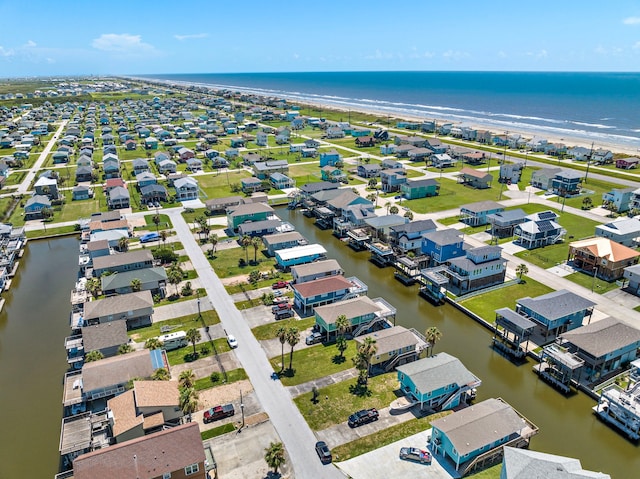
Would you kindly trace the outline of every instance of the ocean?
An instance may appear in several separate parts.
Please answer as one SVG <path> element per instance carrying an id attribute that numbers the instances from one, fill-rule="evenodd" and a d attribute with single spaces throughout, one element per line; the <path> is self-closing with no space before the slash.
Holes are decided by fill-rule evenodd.
<path id="1" fill-rule="evenodd" d="M 640 148 L 640 73 L 484 72 L 319 72 L 313 73 L 176 74 L 145 75 L 148 78 L 209 86 L 284 98 L 294 101 L 331 105 L 347 109 L 368 110 L 387 115 L 417 117 L 427 119 L 446 119 L 459 124 L 483 125 L 497 131 L 518 131 L 533 132 L 558 138 L 578 138 L 589 142 L 621 145 L 635 149 Z"/>

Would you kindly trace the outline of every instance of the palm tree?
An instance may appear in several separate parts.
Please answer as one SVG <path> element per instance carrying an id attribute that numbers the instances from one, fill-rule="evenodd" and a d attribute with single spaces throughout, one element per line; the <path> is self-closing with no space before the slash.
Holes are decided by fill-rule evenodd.
<path id="1" fill-rule="evenodd" d="M 87 291 L 95 298 L 97 298 L 101 288 L 101 282 L 99 278 L 92 278 L 87 281 L 86 287 Z"/>
<path id="2" fill-rule="evenodd" d="M 587 210 L 591 208 L 593 204 L 591 197 L 585 197 L 582 202 L 582 208 L 583 210 Z"/>
<path id="3" fill-rule="evenodd" d="M 157 337 L 154 337 L 147 339 L 144 346 L 147 349 L 152 349 L 150 350 L 161 349 L 163 345 L 163 343 Z"/>
<path id="4" fill-rule="evenodd" d="M 199 396 L 197 392 L 194 388 L 182 388 L 180 391 L 179 405 L 184 415 L 189 415 L 189 422 L 190 420 L 190 415 L 198 410 L 199 404 Z"/>
<path id="5" fill-rule="evenodd" d="M 377 184 L 377 179 L 373 178 L 370 178 L 368 182 L 368 187 L 371 188 L 376 188 Z"/>
<path id="6" fill-rule="evenodd" d="M 399 208 L 397 206 L 393 205 L 389 210 L 390 214 L 394 215 L 398 213 L 399 212 Z"/>
<path id="7" fill-rule="evenodd" d="M 180 269 L 172 267 L 168 270 L 167 277 L 167 281 L 171 284 L 175 285 L 176 289 L 176 296 L 178 296 L 179 295 L 178 290 L 178 286 L 181 281 L 182 281 L 183 275 Z"/>
<path id="8" fill-rule="evenodd" d="M 518 274 L 520 280 L 522 281 L 522 276 L 527 274 L 529 272 L 528 268 L 526 264 L 521 264 L 516 267 L 516 274 Z"/>
<path id="9" fill-rule="evenodd" d="M 159 235 L 164 247 L 166 246 L 166 240 L 168 237 L 168 232 L 165 230 L 164 230 L 160 232 L 159 231 Z"/>
<path id="10" fill-rule="evenodd" d="M 152 377 L 151 375 L 152 380 L 163 381 L 169 381 L 170 379 L 170 375 L 166 368 L 158 368 L 153 372 Z"/>
<path id="11" fill-rule="evenodd" d="M 287 341 L 287 328 L 283 326 L 280 326 L 276 332 L 276 336 L 279 340 L 281 344 L 281 371 L 285 370 L 284 369 L 284 345 Z"/>
<path id="12" fill-rule="evenodd" d="M 296 344 L 300 341 L 300 335 L 299 331 L 297 327 L 290 327 L 287 331 L 286 341 L 291 346 L 290 355 L 289 370 L 292 370 L 292 361 L 294 348 Z"/>
<path id="13" fill-rule="evenodd" d="M 414 217 L 412 212 L 410 211 L 406 211 L 404 215 L 403 215 L 404 217 L 409 219 L 410 221 L 413 220 Z"/>
<path id="14" fill-rule="evenodd" d="M 156 227 L 156 232 L 158 232 L 159 228 L 160 220 L 160 216 L 157 214 L 155 214 L 152 218 L 152 220 Z"/>
<path id="15" fill-rule="evenodd" d="M 141 291 L 142 285 L 142 284 L 141 280 L 137 278 L 133 278 L 130 283 L 130 285 L 132 292 L 137 292 Z"/>
<path id="16" fill-rule="evenodd" d="M 387 215 L 389 214 L 389 210 L 391 206 L 391 202 L 387 201 L 384 206 L 385 206 L 385 207 L 387 211 Z"/>
<path id="17" fill-rule="evenodd" d="M 178 379 L 179 383 L 179 388 L 183 389 L 184 388 L 194 388 L 195 386 L 196 377 L 194 373 L 190 368 L 181 372 Z"/>
<path id="18" fill-rule="evenodd" d="M 215 255 L 218 242 L 219 242 L 219 239 L 217 234 L 214 233 L 209 236 L 209 242 L 211 243 L 212 247 L 212 256 Z"/>
<path id="19" fill-rule="evenodd" d="M 436 343 L 442 338 L 442 334 L 438 328 L 434 326 L 427 328 L 425 333 L 425 337 L 427 340 L 429 347 L 429 356 L 433 355 L 433 350 Z"/>
<path id="20" fill-rule="evenodd" d="M 336 346 L 340 353 L 340 357 L 342 358 L 344 352 L 348 346 L 345 338 L 345 334 L 351 326 L 349 319 L 344 314 L 340 314 L 336 319 L 335 325 L 338 336 L 336 342 Z"/>
<path id="21" fill-rule="evenodd" d="M 336 339 L 336 347 L 340 353 L 339 357 L 342 359 L 344 357 L 344 353 L 348 347 L 348 343 L 345 337 L 343 336 L 338 336 Z"/>
<path id="22" fill-rule="evenodd" d="M 119 239 L 118 243 L 118 247 L 119 251 L 123 252 L 127 252 L 128 251 L 129 243 L 129 239 L 125 237 L 123 237 Z"/>
<path id="23" fill-rule="evenodd" d="M 274 474 L 277 474 L 278 468 L 283 465 L 286 461 L 284 448 L 282 442 L 271 442 L 268 448 L 265 449 L 265 460 L 269 467 L 273 468 Z"/>
<path id="24" fill-rule="evenodd" d="M 253 246 L 254 250 L 254 264 L 257 264 L 257 253 L 261 246 L 262 246 L 262 242 L 260 238 L 256 236 L 251 239 L 251 245 Z"/>
<path id="25" fill-rule="evenodd" d="M 196 343 L 201 340 L 201 334 L 198 329 L 192 328 L 190 328 L 186 333 L 186 337 L 188 341 L 192 343 L 193 349 L 193 356 L 195 357 L 197 356 L 196 347 Z"/>
<path id="26" fill-rule="evenodd" d="M 88 352 L 85 356 L 85 362 L 91 362 L 100 360 L 104 358 L 104 357 L 103 353 L 97 350 L 93 350 Z"/>
<path id="27" fill-rule="evenodd" d="M 366 375 L 364 383 L 366 385 L 370 370 L 370 366 L 372 357 L 376 354 L 378 348 L 376 340 L 371 337 L 365 337 L 362 343 L 358 347 L 358 354 L 364 361 L 366 365 Z"/>
<path id="28" fill-rule="evenodd" d="M 245 235 L 241 238 L 240 242 L 241 246 L 244 250 L 245 251 L 246 263 L 248 263 L 248 248 L 251 244 L 251 239 L 252 238 L 247 235 Z"/>
<path id="29" fill-rule="evenodd" d="M 117 354 L 120 355 L 126 354 L 134 351 L 134 349 L 129 343 L 125 343 L 125 344 L 120 345 L 118 349 Z"/>

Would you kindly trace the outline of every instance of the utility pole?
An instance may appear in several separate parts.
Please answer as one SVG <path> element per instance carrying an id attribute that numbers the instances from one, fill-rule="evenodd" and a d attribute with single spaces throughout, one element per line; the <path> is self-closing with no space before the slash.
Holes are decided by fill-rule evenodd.
<path id="1" fill-rule="evenodd" d="M 587 180 L 589 172 L 589 168 L 593 153 L 593 151 L 594 143 L 592 142 L 590 153 L 587 159 L 587 166 L 584 181 L 584 183 L 587 183 Z"/>

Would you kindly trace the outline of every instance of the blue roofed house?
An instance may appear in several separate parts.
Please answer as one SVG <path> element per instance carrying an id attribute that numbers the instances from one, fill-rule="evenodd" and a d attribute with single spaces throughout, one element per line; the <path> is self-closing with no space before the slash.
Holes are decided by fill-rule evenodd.
<path id="1" fill-rule="evenodd" d="M 321 152 L 319 156 L 320 160 L 320 167 L 328 166 L 334 166 L 341 161 L 341 155 L 334 149 L 332 149 L 327 151 Z"/>
<path id="2" fill-rule="evenodd" d="M 481 385 L 481 380 L 468 370 L 459 359 L 444 352 L 397 367 L 397 375 L 401 391 L 419 404 L 421 409 L 428 408 L 437 411 L 452 409 L 466 403 L 475 393 L 475 389 Z"/>
<path id="3" fill-rule="evenodd" d="M 441 230 L 427 233 L 422 236 L 422 240 L 421 251 L 430 257 L 430 266 L 437 266 L 447 262 L 454 258 L 458 257 L 465 256 L 466 252 L 464 248 L 464 242 L 462 233 L 452 228 L 448 228 Z"/>
<path id="4" fill-rule="evenodd" d="M 527 447 L 531 437 L 538 433 L 538 428 L 501 399 L 491 398 L 431 422 L 432 430 L 430 446 L 435 455 L 442 456 L 445 461 L 453 466 L 461 477 L 474 470 L 477 458 L 481 464 L 481 456 L 494 451 L 500 455 L 504 446 Z"/>
<path id="5" fill-rule="evenodd" d="M 403 195 L 407 199 L 415 199 L 429 197 L 438 195 L 440 187 L 438 182 L 434 179 L 420 179 L 416 180 L 408 180 L 399 187 Z"/>
<path id="6" fill-rule="evenodd" d="M 618 213 L 623 213 L 629 211 L 635 187 L 631 187 L 629 188 L 614 188 L 602 195 L 602 205 L 606 208 Z"/>
<path id="7" fill-rule="evenodd" d="M 277 266 L 286 271 L 290 267 L 309 263 L 326 258 L 327 251 L 321 244 L 307 244 L 306 245 L 296 246 L 275 251 L 275 258 Z"/>
<path id="8" fill-rule="evenodd" d="M 46 196 L 42 195 L 35 195 L 28 199 L 24 207 L 25 218 L 26 220 L 33 219 L 38 219 L 43 217 L 42 213 L 43 209 L 51 209 L 51 203 L 50 199 Z"/>
<path id="9" fill-rule="evenodd" d="M 470 226 L 479 226 L 489 224 L 488 216 L 497 213 L 503 212 L 505 208 L 501 204 L 491 200 L 487 200 L 463 205 L 460 208 L 460 221 Z"/>

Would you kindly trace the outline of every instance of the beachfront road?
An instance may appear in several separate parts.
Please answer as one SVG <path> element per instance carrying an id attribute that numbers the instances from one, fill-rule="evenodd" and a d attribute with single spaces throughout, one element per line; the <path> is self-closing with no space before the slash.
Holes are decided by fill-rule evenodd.
<path id="1" fill-rule="evenodd" d="M 287 451 L 296 479 L 308 479 L 329 478 L 344 479 L 344 475 L 333 465 L 322 465 L 314 449 L 317 439 L 292 401 L 291 397 L 279 381 L 275 381 L 270 378 L 273 370 L 263 350 L 239 312 L 196 241 L 181 213 L 182 207 L 163 210 L 170 218 L 174 228 L 207 292 L 209 299 L 218 313 L 224 328 L 228 334 L 232 334 L 237 338 L 239 346 L 235 351 L 236 355 L 249 377 L 259 400 L 279 435 Z"/>

